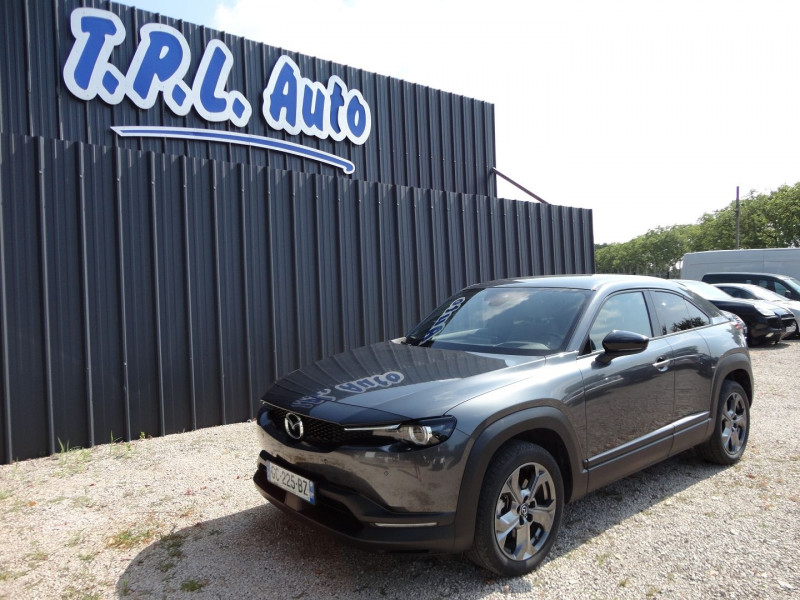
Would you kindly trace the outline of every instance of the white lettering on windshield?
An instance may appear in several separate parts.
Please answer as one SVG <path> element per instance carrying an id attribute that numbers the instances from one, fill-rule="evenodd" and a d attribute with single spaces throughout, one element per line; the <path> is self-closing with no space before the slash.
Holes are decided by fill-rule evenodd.
<path id="1" fill-rule="evenodd" d="M 437 320 L 435 322 L 431 328 L 422 338 L 419 343 L 420 346 L 428 341 L 434 336 L 441 332 L 451 317 L 461 306 L 466 300 L 463 296 L 453 301 Z"/>

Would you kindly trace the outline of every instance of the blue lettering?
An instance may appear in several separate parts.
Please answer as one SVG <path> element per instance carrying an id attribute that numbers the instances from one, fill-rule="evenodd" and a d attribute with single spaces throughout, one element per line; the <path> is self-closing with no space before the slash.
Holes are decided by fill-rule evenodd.
<path id="1" fill-rule="evenodd" d="M 108 93 L 113 95 L 119 87 L 120 81 L 114 74 L 110 72 L 106 72 L 103 77 L 102 82 L 102 86 Z"/>
<path id="2" fill-rule="evenodd" d="M 129 70 L 129 77 L 132 81 L 132 91 L 149 109 L 154 103 L 159 89 L 166 83 L 174 79 L 176 75 L 182 75 L 181 70 L 185 71 L 185 59 L 189 57 L 181 45 L 178 37 L 169 31 L 147 30 L 144 26 L 142 30 L 142 41 L 138 48 Z"/>
<path id="3" fill-rule="evenodd" d="M 421 343 L 425 342 L 442 331 L 443 327 L 442 325 L 438 325 L 431 328 L 420 342 Z"/>
<path id="4" fill-rule="evenodd" d="M 147 109 L 152 108 L 160 94 L 171 111 L 180 116 L 186 115 L 194 107 L 200 116 L 211 121 L 230 121 L 238 127 L 246 125 L 252 113 L 251 106 L 240 92 L 225 91 L 225 84 L 233 64 L 233 58 L 228 48 L 219 40 L 210 41 L 196 73 L 192 89 L 184 81 L 191 62 L 191 54 L 187 41 L 178 30 L 163 24 L 146 24 L 141 27 L 141 41 L 135 52 L 125 75 L 108 62 L 113 49 L 124 41 L 126 32 L 119 18 L 111 12 L 92 8 L 76 8 L 71 14 L 71 28 L 76 40 L 66 61 L 63 73 L 67 88 L 80 99 L 89 100 L 98 96 L 111 105 L 119 104 L 126 95 L 138 108 Z"/>
<path id="5" fill-rule="evenodd" d="M 331 389 L 326 388 L 310 394 L 312 395 L 302 397 L 292 402 L 292 406 L 296 408 L 305 408 L 310 409 L 315 407 L 328 401 L 336 401 L 335 397 L 331 395 Z"/>
<path id="6" fill-rule="evenodd" d="M 363 137 L 367 124 L 367 110 L 362 102 L 355 96 L 351 96 L 347 106 L 347 124 L 350 131 L 357 138 Z"/>
<path id="7" fill-rule="evenodd" d="M 298 78 L 299 70 L 293 62 L 287 57 L 281 57 L 272 74 L 264 92 L 265 102 L 265 116 L 269 124 L 278 129 L 284 129 L 294 136 L 300 132 L 297 122 Z"/>
<path id="8" fill-rule="evenodd" d="M 449 317 L 450 313 L 449 309 L 443 313 L 437 320 L 434 324 L 434 327 L 438 327 L 442 325 L 446 322 Z"/>
<path id="9" fill-rule="evenodd" d="M 121 72 L 108 62 L 113 49 L 125 39 L 125 29 L 118 17 L 111 12 L 89 8 L 79 8 L 74 10 L 71 16 L 71 29 L 76 41 L 67 58 L 63 71 L 64 80 L 67 87 L 74 95 L 83 100 L 90 100 L 98 96 L 107 102 L 115 104 L 121 101 L 124 95 L 124 89 L 121 83 L 125 80 Z"/>
<path id="10" fill-rule="evenodd" d="M 304 87 L 303 94 L 302 117 L 305 124 L 310 128 L 321 133 L 324 131 L 325 90 L 309 85 Z"/>
<path id="11" fill-rule="evenodd" d="M 229 92 L 225 90 L 225 85 L 233 65 L 233 57 L 229 49 L 220 40 L 212 40 L 207 46 L 197 71 L 192 89 L 195 108 L 200 115 L 207 120 L 216 122 L 229 120 L 239 127 L 246 125 L 252 113 L 251 106 L 240 92 Z"/>
<path id="12" fill-rule="evenodd" d="M 403 381 L 404 377 L 401 373 L 391 371 L 384 374 L 379 374 L 337 385 L 335 387 L 340 390 L 350 393 L 355 393 L 359 394 L 377 386 L 384 387 L 389 387 Z"/>
<path id="13" fill-rule="evenodd" d="M 371 111 L 360 92 L 348 90 L 346 84 L 337 76 L 331 76 L 326 87 L 321 83 L 302 77 L 298 66 L 287 56 L 281 56 L 273 69 L 263 96 L 262 112 L 268 124 L 275 129 L 284 130 L 293 135 L 303 133 L 325 139 L 329 137 L 336 141 L 347 139 L 359 145 L 365 143 L 371 131 Z"/>
<path id="14" fill-rule="evenodd" d="M 384 376 L 390 383 L 395 384 L 401 382 L 404 378 L 403 374 L 396 372 L 387 372 Z"/>
<path id="15" fill-rule="evenodd" d="M 361 387 L 354 382 L 350 382 L 343 384 L 339 384 L 335 386 L 339 390 L 352 393 L 361 393 L 362 391 Z"/>
<path id="16" fill-rule="evenodd" d="M 165 25 L 147 24 L 141 27 L 141 41 L 130 63 L 122 93 L 127 95 L 139 108 L 148 109 L 154 105 L 159 95 L 163 94 L 164 100 L 174 113 L 182 116 L 188 114 L 192 107 L 192 100 L 189 89 L 183 80 L 190 64 L 190 51 L 187 42 L 180 32 Z"/>
<path id="17" fill-rule="evenodd" d="M 75 8 L 71 15 L 71 28 L 75 41 L 65 63 L 63 75 L 67 88 L 80 99 L 89 100 L 99 96 L 105 102 L 116 106 L 127 96 L 139 108 L 150 109 L 160 96 L 173 113 L 183 117 L 193 109 L 204 119 L 216 122 L 229 121 L 240 128 L 246 125 L 252 113 L 252 106 L 240 92 L 226 89 L 234 61 L 231 52 L 221 40 L 212 40 L 207 44 L 190 87 L 185 83 L 192 57 L 188 43 L 181 32 L 167 25 L 154 23 L 143 25 L 140 30 L 140 40 L 125 74 L 110 63 L 111 53 L 125 40 L 126 30 L 119 17 L 112 12 L 93 8 Z M 349 140 L 358 145 L 366 143 L 371 131 L 371 109 L 358 90 L 352 90 L 336 75 L 329 77 L 327 84 L 302 77 L 298 66 L 287 56 L 281 56 L 272 71 L 263 94 L 263 115 L 270 126 L 293 135 L 303 133 L 323 139 L 331 138 L 335 141 Z"/>
<path id="18" fill-rule="evenodd" d="M 449 319 L 460 307 L 465 302 L 465 298 L 461 297 L 453 301 L 435 322 L 429 331 L 422 338 L 419 343 L 422 344 L 430 340 L 434 336 L 441 332 Z"/>
<path id="19" fill-rule="evenodd" d="M 113 21 L 103 17 L 93 17 L 87 16 L 81 20 L 81 31 L 87 34 L 86 44 L 75 69 L 75 80 L 82 89 L 88 90 L 93 72 L 100 59 L 100 55 L 106 47 L 106 39 L 111 37 L 118 31 Z"/>
<path id="20" fill-rule="evenodd" d="M 344 98 L 342 92 L 343 85 L 332 78 L 331 84 L 329 86 L 330 101 L 329 114 L 329 123 L 331 131 L 331 136 L 335 139 L 340 140 L 345 137 L 341 133 L 341 128 L 339 124 L 339 112 L 344 103 Z"/>
<path id="21" fill-rule="evenodd" d="M 226 99 L 216 96 L 216 88 L 221 77 L 222 70 L 224 65 L 225 57 L 221 49 L 216 48 L 211 53 L 205 78 L 202 81 L 200 88 L 200 102 L 204 109 L 211 113 L 223 113 L 227 107 Z"/>

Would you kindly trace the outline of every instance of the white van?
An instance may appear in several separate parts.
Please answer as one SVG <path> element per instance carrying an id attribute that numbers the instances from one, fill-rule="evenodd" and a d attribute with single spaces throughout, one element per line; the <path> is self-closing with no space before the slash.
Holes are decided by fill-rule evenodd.
<path id="1" fill-rule="evenodd" d="M 778 274 L 800 279 L 800 248 L 789 248 L 787 249 L 755 249 L 711 251 L 688 253 L 684 255 L 681 277 L 687 279 L 702 280 L 703 275 L 710 273 L 733 272 L 763 273 Z"/>

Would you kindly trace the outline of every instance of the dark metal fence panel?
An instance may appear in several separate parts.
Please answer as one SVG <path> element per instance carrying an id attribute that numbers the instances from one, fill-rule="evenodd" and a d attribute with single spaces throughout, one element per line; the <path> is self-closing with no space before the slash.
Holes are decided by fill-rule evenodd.
<path id="1" fill-rule="evenodd" d="M 50 280 L 42 266 L 42 244 L 47 241 L 40 231 L 48 227 L 35 194 L 28 191 L 36 178 L 36 149 L 31 139 L 3 136 L 0 144 L 2 183 L 0 187 L 0 226 L 3 238 L 1 271 L 3 276 L 2 287 L 3 404 L 3 460 L 7 463 L 13 455 L 26 457 L 48 452 L 52 449 L 48 434 L 54 419 L 52 386 L 48 385 L 51 355 L 44 351 L 44 341 L 51 339 L 49 328 L 49 311 L 44 310 L 44 287 Z M 12 446 L 11 431 L 17 432 L 16 446 Z M 13 200 L 25 198 L 22 202 Z"/>
<path id="2" fill-rule="evenodd" d="M 302 365 L 344 349 L 400 335 L 454 291 L 475 282 L 503 277 L 593 270 L 591 211 L 463 194 L 356 181 L 322 175 L 281 171 L 266 167 L 45 139 L 2 133 L 0 147 L 0 346 L 2 353 L 1 458 L 4 462 L 58 451 L 59 443 L 82 446 L 244 420 L 255 413 L 259 395 L 277 378 Z"/>
<path id="3" fill-rule="evenodd" d="M 161 126 L 199 128 L 218 131 L 244 133 L 292 142 L 341 156 L 355 163 L 355 173 L 344 178 L 448 191 L 488 195 L 496 194 L 495 181 L 488 170 L 495 165 L 494 110 L 491 104 L 266 45 L 163 16 L 101 0 L 4 0 L 0 5 L 0 132 L 153 152 L 319 174 L 343 176 L 338 168 L 295 155 L 234 144 L 164 138 L 117 137 L 111 126 Z M 143 111 L 127 98 L 113 106 L 97 98 L 85 102 L 72 94 L 64 81 L 63 68 L 75 42 L 69 19 L 74 9 L 82 7 L 98 8 L 118 15 L 126 31 L 125 40 L 113 50 L 110 62 L 125 74 L 140 41 L 140 30 L 145 24 L 160 23 L 176 28 L 186 40 L 192 56 L 185 80 L 190 86 L 209 41 L 221 39 L 233 55 L 233 66 L 227 81 L 227 89 L 240 91 L 253 110 L 245 127 L 239 128 L 229 122 L 211 124 L 192 109 L 185 117 L 174 114 L 160 96 L 152 107 Z M 360 90 L 372 112 L 372 133 L 363 145 L 302 134 L 294 136 L 271 128 L 262 114 L 262 95 L 275 63 L 285 54 L 298 65 L 302 76 L 326 84 L 336 74 L 351 89 Z"/>

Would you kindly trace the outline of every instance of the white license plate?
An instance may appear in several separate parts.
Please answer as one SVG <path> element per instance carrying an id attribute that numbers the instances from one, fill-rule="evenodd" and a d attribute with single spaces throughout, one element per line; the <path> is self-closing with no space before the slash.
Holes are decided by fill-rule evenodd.
<path id="1" fill-rule="evenodd" d="M 289 471 L 269 461 L 265 461 L 266 471 L 268 480 L 273 484 L 307 501 L 312 504 L 315 504 L 315 489 L 314 482 Z"/>

